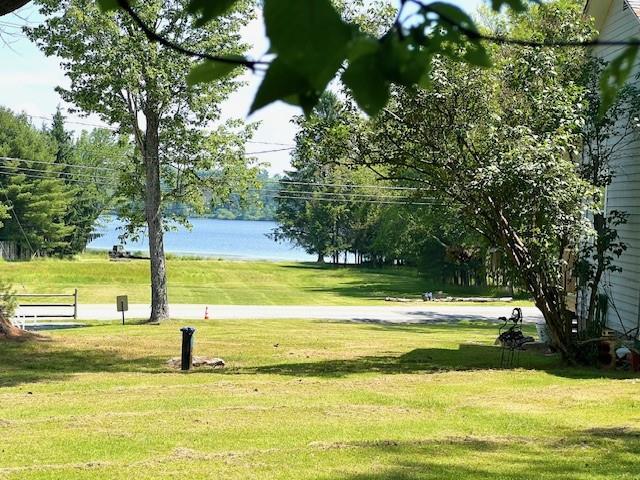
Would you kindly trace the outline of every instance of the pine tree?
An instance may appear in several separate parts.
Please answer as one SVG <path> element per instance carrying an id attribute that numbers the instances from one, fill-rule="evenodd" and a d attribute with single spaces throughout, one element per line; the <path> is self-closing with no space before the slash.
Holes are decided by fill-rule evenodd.
<path id="1" fill-rule="evenodd" d="M 65 223 L 65 216 L 72 198 L 69 190 L 59 176 L 61 171 L 55 164 L 55 145 L 48 135 L 35 129 L 27 120 L 25 116 L 19 116 L 4 108 L 0 108 L 0 179 L 0 198 L 10 213 L 0 230 L 0 240 L 15 242 L 29 256 L 52 253 L 64 248 L 67 243 L 67 238 L 74 229 Z"/>
<path id="2" fill-rule="evenodd" d="M 53 117 L 52 127 L 47 131 L 57 147 L 55 162 L 58 165 L 62 180 L 66 185 L 72 196 L 64 220 L 65 224 L 74 227 L 61 249 L 56 253 L 67 254 L 75 254 L 83 251 L 91 239 L 95 224 L 99 217 L 108 206 L 116 188 L 114 175 L 106 173 L 124 160 L 129 150 L 128 142 L 120 142 L 111 131 L 104 129 L 97 129 L 90 132 L 83 131 L 77 141 L 73 141 L 72 134 L 65 129 L 65 119 L 59 107 Z M 110 185 L 105 188 L 104 183 L 110 181 Z"/>

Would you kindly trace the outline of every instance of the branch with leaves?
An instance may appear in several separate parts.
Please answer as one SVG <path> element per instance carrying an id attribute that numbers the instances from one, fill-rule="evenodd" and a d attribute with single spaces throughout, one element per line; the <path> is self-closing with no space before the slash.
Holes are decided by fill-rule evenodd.
<path id="1" fill-rule="evenodd" d="M 254 72 L 265 69 L 266 73 L 251 107 L 252 112 L 278 100 L 300 106 L 308 115 L 330 83 L 338 74 L 362 110 L 374 116 L 387 104 L 392 86 L 427 87 L 430 83 L 433 57 L 441 54 L 478 67 L 490 67 L 492 62 L 486 44 L 511 45 L 534 48 L 589 48 L 599 46 L 622 46 L 624 51 L 601 73 L 600 88 L 603 99 L 603 113 L 614 100 L 616 93 L 627 82 L 640 46 L 640 40 L 604 41 L 594 37 L 586 38 L 550 39 L 539 41 L 483 33 L 469 14 L 454 4 L 442 1 L 406 0 L 402 1 L 396 17 L 382 36 L 376 37 L 364 32 L 358 26 L 343 19 L 330 0 L 265 0 L 262 5 L 266 31 L 274 58 L 268 61 L 250 59 L 243 56 L 218 56 L 189 49 L 168 40 L 141 19 L 128 0 L 97 0 L 104 10 L 124 9 L 149 39 L 185 55 L 200 59 L 202 63 L 194 66 L 188 80 L 192 84 L 216 81 L 242 66 Z M 238 0 L 190 0 L 186 9 L 194 16 L 196 26 L 201 26 L 231 11 Z M 491 0 L 491 8 L 498 13 L 505 7 L 521 14 L 533 4 L 545 9 L 539 0 Z"/>

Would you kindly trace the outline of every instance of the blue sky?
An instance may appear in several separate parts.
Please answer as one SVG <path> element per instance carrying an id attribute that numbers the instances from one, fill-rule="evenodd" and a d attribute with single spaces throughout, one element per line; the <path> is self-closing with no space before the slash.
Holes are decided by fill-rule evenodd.
<path id="1" fill-rule="evenodd" d="M 47 58 L 26 38 L 20 32 L 20 27 L 27 22 L 37 22 L 39 17 L 33 5 L 26 5 L 15 14 L 0 17 L 0 29 L 4 32 L 2 36 L 4 43 L 0 42 L 0 105 L 32 115 L 34 124 L 39 125 L 48 121 L 36 117 L 50 117 L 55 111 L 57 105 L 61 105 L 63 110 L 67 107 L 54 90 L 56 86 L 68 84 L 57 58 Z M 291 144 L 295 133 L 295 128 L 291 123 L 291 118 L 301 112 L 297 109 L 282 103 L 271 105 L 248 117 L 248 109 L 260 80 L 247 73 L 246 78 L 248 85 L 234 93 L 223 106 L 222 110 L 224 118 L 242 118 L 251 122 L 259 121 L 261 124 L 254 137 L 254 141 L 261 142 Z M 251 55 L 257 57 L 268 50 L 268 42 L 264 35 L 263 23 L 258 19 L 250 24 L 243 33 L 246 41 L 252 45 Z M 289 167 L 288 151 L 257 155 L 261 161 L 270 163 L 269 171 L 280 172 Z M 470 12 L 474 11 L 483 0 L 450 0 Z M 83 118 L 77 115 L 68 115 L 68 122 L 101 123 L 97 117 L 91 116 Z M 252 152 L 277 148 L 271 145 L 255 143 L 249 146 L 247 151 Z M 92 128 L 79 124 L 69 123 L 68 126 L 78 132 L 83 129 Z"/>

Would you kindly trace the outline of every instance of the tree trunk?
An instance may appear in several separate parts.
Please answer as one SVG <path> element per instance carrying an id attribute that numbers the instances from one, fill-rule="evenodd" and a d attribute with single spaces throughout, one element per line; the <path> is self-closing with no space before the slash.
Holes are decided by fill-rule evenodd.
<path id="1" fill-rule="evenodd" d="M 14 326 L 11 321 L 7 318 L 0 312 L 0 334 L 8 338 L 16 338 L 21 337 L 24 331 L 19 328 Z"/>
<path id="2" fill-rule="evenodd" d="M 596 234 L 596 253 L 595 257 L 596 263 L 596 271 L 592 282 L 589 289 L 589 303 L 587 313 L 586 324 L 589 328 L 592 324 L 594 319 L 598 297 L 599 286 L 605 269 L 605 265 L 606 245 L 603 238 L 605 234 L 606 226 L 606 220 L 603 214 L 595 214 L 593 223 Z"/>
<path id="3" fill-rule="evenodd" d="M 319 264 L 323 264 L 325 263 L 324 258 L 324 254 L 322 253 L 318 253 L 317 262 Z"/>
<path id="4" fill-rule="evenodd" d="M 145 176 L 145 215 L 148 227 L 150 259 L 151 287 L 151 312 L 150 321 L 156 322 L 169 318 L 169 311 L 167 291 L 167 283 L 162 221 L 160 179 L 159 140 L 159 120 L 158 115 L 152 112 L 145 112 L 147 123 L 145 134 L 145 147 L 144 154 Z"/>
<path id="5" fill-rule="evenodd" d="M 513 262 L 516 269 L 533 298 L 536 305 L 543 315 L 554 347 L 560 352 L 564 359 L 571 363 L 575 363 L 575 350 L 572 345 L 570 328 L 567 328 L 568 320 L 565 312 L 564 295 L 547 277 L 547 273 L 537 269 L 527 248 L 501 211 L 496 210 L 496 229 L 503 247 Z"/>

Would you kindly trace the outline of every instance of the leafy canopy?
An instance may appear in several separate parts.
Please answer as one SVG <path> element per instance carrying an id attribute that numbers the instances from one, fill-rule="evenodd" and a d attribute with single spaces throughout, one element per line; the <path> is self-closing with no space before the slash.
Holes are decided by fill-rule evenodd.
<path id="1" fill-rule="evenodd" d="M 362 26 L 340 14 L 335 4 L 344 7 L 343 3 L 330 0 L 263 0 L 262 7 L 266 31 L 271 44 L 272 61 L 255 62 L 243 57 L 220 56 L 216 59 L 209 59 L 194 67 L 189 79 L 192 84 L 215 81 L 228 75 L 240 64 L 256 70 L 258 66 L 267 65 L 266 73 L 251 107 L 252 112 L 278 100 L 300 106 L 308 116 L 330 82 L 339 75 L 362 110 L 371 115 L 376 114 L 387 104 L 392 86 L 427 86 L 431 79 L 430 73 L 434 56 L 443 55 L 474 66 L 489 67 L 493 63 L 486 46 L 488 42 L 502 43 L 503 38 L 485 36 L 467 13 L 453 2 L 421 0 L 402 0 L 397 10 L 395 20 L 389 23 L 380 35 L 373 35 Z M 627 80 L 638 51 L 637 45 L 628 47 L 603 73 L 601 84 L 605 109 L 613 100 L 616 92 Z M 205 26 L 231 11 L 240 0 L 189 0 L 186 8 L 195 18 L 195 26 Z M 524 12 L 532 5 L 539 4 L 541 0 L 490 0 L 490 7 L 497 12 L 507 8 L 516 13 Z M 131 8 L 127 0 L 97 0 L 103 9 Z M 594 38 L 580 38 L 577 42 L 589 42 Z M 551 43 L 562 44 L 562 38 Z"/>

